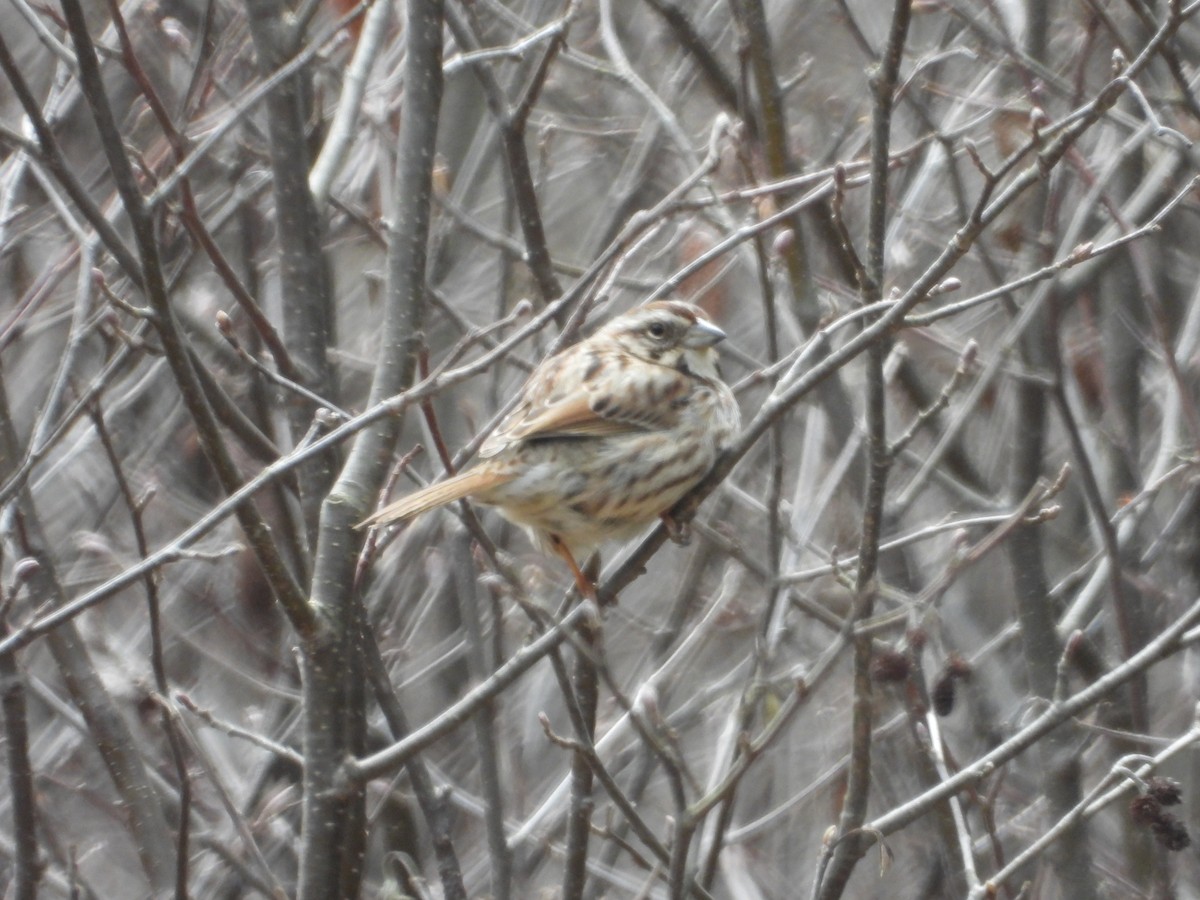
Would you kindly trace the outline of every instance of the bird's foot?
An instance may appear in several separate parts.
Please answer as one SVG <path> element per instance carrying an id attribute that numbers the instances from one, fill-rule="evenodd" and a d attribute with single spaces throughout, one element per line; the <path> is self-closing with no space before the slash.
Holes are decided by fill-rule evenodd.
<path id="1" fill-rule="evenodd" d="M 687 521 L 683 522 L 677 521 L 668 511 L 659 515 L 670 540 L 677 545 L 684 546 L 690 544 L 692 535 L 691 523 Z"/>

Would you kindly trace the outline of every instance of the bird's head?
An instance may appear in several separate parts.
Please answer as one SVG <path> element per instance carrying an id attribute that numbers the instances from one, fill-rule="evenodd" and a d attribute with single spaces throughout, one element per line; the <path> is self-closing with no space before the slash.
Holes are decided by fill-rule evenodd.
<path id="1" fill-rule="evenodd" d="M 681 301 L 657 301 L 634 309 L 612 320 L 600 330 L 615 340 L 626 350 L 641 359 L 710 379 L 719 379 L 717 345 L 727 335 L 710 320 L 705 312 L 693 304 Z"/>

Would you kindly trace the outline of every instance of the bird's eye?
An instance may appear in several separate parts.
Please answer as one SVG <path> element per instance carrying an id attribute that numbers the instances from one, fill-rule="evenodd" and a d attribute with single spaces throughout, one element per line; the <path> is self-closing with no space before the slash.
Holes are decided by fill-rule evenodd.
<path id="1" fill-rule="evenodd" d="M 647 330 L 651 337 L 658 339 L 662 338 L 666 335 L 667 327 L 664 323 L 655 321 L 649 324 Z"/>

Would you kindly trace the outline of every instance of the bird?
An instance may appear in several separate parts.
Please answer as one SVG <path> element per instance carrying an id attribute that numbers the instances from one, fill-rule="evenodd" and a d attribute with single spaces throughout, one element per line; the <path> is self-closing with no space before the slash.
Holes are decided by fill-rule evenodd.
<path id="1" fill-rule="evenodd" d="M 727 336 L 699 306 L 680 299 L 649 302 L 612 318 L 590 336 L 548 357 L 536 367 L 520 390 L 515 406 L 480 447 L 478 461 L 466 470 L 394 501 L 360 523 L 362 528 L 408 519 L 463 498 L 495 508 L 502 516 L 525 529 L 542 552 L 563 558 L 581 595 L 596 600 L 596 587 L 578 565 L 604 542 L 627 540 L 660 517 L 674 538 L 680 533 L 668 511 L 709 472 L 740 428 L 740 413 L 734 394 L 721 377 L 716 346 Z"/>

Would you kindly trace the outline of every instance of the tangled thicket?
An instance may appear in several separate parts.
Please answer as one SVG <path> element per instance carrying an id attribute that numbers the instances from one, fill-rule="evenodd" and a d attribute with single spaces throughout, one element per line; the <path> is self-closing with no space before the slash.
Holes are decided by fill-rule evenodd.
<path id="1" fill-rule="evenodd" d="M 1192 897 L 1199 879 L 1195 643 L 1200 634 L 1200 266 L 1194 137 L 1200 136 L 1197 0 L 823 0 L 819 2 L 316 0 L 13 0 L 0 6 L 0 372 L 0 665 L 7 791 L 0 792 L 0 881 L 9 896 L 763 897 Z M 668 293 L 699 302 L 729 334 L 724 377 L 736 386 L 746 428 L 734 449 L 676 512 L 693 518 L 689 546 L 671 545 L 661 527 L 603 559 L 600 608 L 569 601 L 570 578 L 488 510 L 463 508 L 425 516 L 395 534 L 354 529 L 379 500 L 467 463 L 535 363 L 614 312 Z"/>

